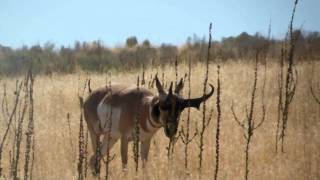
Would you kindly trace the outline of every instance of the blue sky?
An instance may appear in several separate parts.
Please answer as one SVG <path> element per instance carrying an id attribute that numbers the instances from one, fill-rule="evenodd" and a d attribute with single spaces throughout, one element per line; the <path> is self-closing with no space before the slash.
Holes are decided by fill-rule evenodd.
<path id="1" fill-rule="evenodd" d="M 156 44 L 165 43 L 170 43 L 178 45 L 184 43 L 187 37 L 196 34 L 199 36 L 207 35 L 209 22 L 213 22 L 213 39 L 218 40 L 226 36 L 237 35 L 244 31 L 252 34 L 258 31 L 266 35 L 270 18 L 272 19 L 272 36 L 276 37 L 280 37 L 284 35 L 287 28 L 293 5 L 293 0 L 190 0 L 118 0 L 114 1 L 106 0 L 6 0 L 0 0 L 0 44 L 17 48 L 26 45 L 43 44 L 48 41 L 59 45 L 73 45 L 75 40 L 84 41 L 91 41 L 99 39 L 109 46 L 117 46 L 122 44 L 128 36 L 136 36 L 139 41 L 147 39 Z M 297 9 L 295 24 L 296 27 L 303 25 L 304 29 L 320 31 L 320 17 L 319 19 L 320 0 L 300 0 Z"/>

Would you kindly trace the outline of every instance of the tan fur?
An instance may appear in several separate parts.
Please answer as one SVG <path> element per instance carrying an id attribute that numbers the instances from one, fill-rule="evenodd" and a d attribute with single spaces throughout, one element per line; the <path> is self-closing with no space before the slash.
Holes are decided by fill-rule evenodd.
<path id="1" fill-rule="evenodd" d="M 139 125 L 141 129 L 140 137 L 141 145 L 141 156 L 144 161 L 146 161 L 150 145 L 150 140 L 155 133 L 161 126 L 161 125 L 157 117 L 151 116 L 151 107 L 156 103 L 158 98 L 152 94 L 149 90 L 141 88 L 138 91 L 136 87 L 130 87 L 123 85 L 113 85 L 110 87 L 104 87 L 93 91 L 85 101 L 84 106 L 84 113 L 85 117 L 91 137 L 93 149 L 95 151 L 97 144 L 96 139 L 104 134 L 106 131 L 101 128 L 101 123 L 104 117 L 99 117 L 97 112 L 99 108 L 103 108 L 110 107 L 116 109 L 121 112 L 120 119 L 111 118 L 112 126 L 119 128 L 111 130 L 112 145 L 120 138 L 121 140 L 121 154 L 124 167 L 126 166 L 127 160 L 128 142 L 132 140 L 132 135 L 135 125 L 135 119 L 138 115 Z M 103 142 L 101 155 L 105 155 L 107 149 L 105 147 L 106 142 Z M 100 102 L 109 106 L 100 106 Z M 148 127 L 148 123 L 153 125 L 152 128 Z M 117 136 L 119 132 L 120 137 Z M 118 123 L 120 124 L 113 124 Z"/>

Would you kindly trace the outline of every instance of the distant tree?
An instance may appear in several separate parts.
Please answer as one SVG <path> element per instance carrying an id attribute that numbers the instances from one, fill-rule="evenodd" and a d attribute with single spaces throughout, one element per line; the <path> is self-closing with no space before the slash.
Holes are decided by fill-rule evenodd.
<path id="1" fill-rule="evenodd" d="M 192 46 L 192 39 L 189 35 L 186 40 L 186 44 L 188 47 Z"/>
<path id="2" fill-rule="evenodd" d="M 70 48 L 66 48 L 62 46 L 60 50 L 60 55 L 61 63 L 59 63 L 63 65 L 63 67 L 61 67 L 64 71 L 64 72 L 68 73 L 72 73 L 76 71 L 76 62 L 74 56 L 74 51 Z"/>
<path id="3" fill-rule="evenodd" d="M 39 45 L 35 45 L 31 47 L 30 50 L 32 53 L 36 54 L 40 54 L 42 51 L 42 47 Z"/>
<path id="4" fill-rule="evenodd" d="M 127 38 L 126 42 L 126 46 L 130 48 L 131 48 L 137 45 L 138 43 L 138 41 L 136 37 L 134 36 L 130 36 L 132 37 Z"/>
<path id="5" fill-rule="evenodd" d="M 151 63 L 152 59 L 153 59 L 157 56 L 157 52 L 156 48 L 152 47 L 151 45 L 147 46 L 148 45 L 141 45 L 143 46 L 139 46 L 135 51 L 135 56 L 137 59 L 137 65 L 141 66 L 142 64 L 146 65 Z"/>
<path id="6" fill-rule="evenodd" d="M 29 67 L 32 66 L 35 73 L 50 74 L 53 72 L 64 73 L 72 73 L 80 69 L 87 71 L 104 72 L 108 71 L 113 68 L 121 70 L 126 70 L 151 64 L 156 65 L 165 65 L 172 62 L 177 55 L 180 60 L 187 60 L 191 59 L 194 64 L 206 58 L 207 50 L 207 40 L 203 37 L 194 35 L 187 38 L 185 44 L 179 47 L 169 44 L 162 44 L 157 47 L 153 47 L 150 41 L 147 39 L 140 44 L 135 36 L 132 36 L 127 39 L 124 47 L 120 47 L 109 49 L 105 47 L 103 42 L 99 40 L 91 42 L 83 42 L 75 41 L 73 47 L 55 47 L 54 43 L 48 42 L 42 45 L 24 46 L 14 49 L 0 45 L 0 74 L 13 75 L 20 75 L 26 73 Z M 226 37 L 219 41 L 212 42 L 211 54 L 224 61 L 235 60 L 241 59 L 246 61 L 252 58 L 258 48 L 261 55 L 267 55 L 269 60 L 276 59 L 280 56 L 280 52 L 284 39 L 271 39 L 269 42 L 268 38 L 259 33 L 251 35 L 245 31 L 237 36 Z M 311 32 L 298 29 L 293 32 L 294 37 L 297 38 L 295 56 L 298 61 L 311 60 L 315 60 L 320 59 L 320 32 Z"/>
<path id="7" fill-rule="evenodd" d="M 149 40 L 147 39 L 143 41 L 142 46 L 146 48 L 152 47 L 151 46 L 151 44 Z"/>
<path id="8" fill-rule="evenodd" d="M 168 44 L 162 44 L 159 49 L 160 57 L 159 56 L 160 62 L 158 62 L 162 65 L 163 65 L 169 62 L 177 56 L 178 52 L 178 48 L 176 46 Z"/>
<path id="9" fill-rule="evenodd" d="M 207 50 L 207 42 L 205 38 L 206 37 L 198 37 L 197 35 L 193 35 L 193 37 L 188 37 L 185 44 L 181 49 L 179 52 L 179 55 L 180 59 L 185 60 L 189 59 L 194 62 L 199 61 L 201 61 L 205 59 Z"/>
<path id="10" fill-rule="evenodd" d="M 43 49 L 43 50 L 48 51 L 53 51 L 55 47 L 55 46 L 51 41 L 50 43 L 49 41 L 45 43 Z"/>
<path id="11" fill-rule="evenodd" d="M 304 42 L 306 45 L 306 49 L 307 51 L 305 56 L 309 56 L 306 58 L 316 59 L 316 57 L 320 58 L 320 32 L 309 32 L 304 35 L 305 42 Z"/>
<path id="12" fill-rule="evenodd" d="M 81 43 L 79 41 L 75 41 L 74 45 L 75 51 L 80 51 L 81 49 Z"/>

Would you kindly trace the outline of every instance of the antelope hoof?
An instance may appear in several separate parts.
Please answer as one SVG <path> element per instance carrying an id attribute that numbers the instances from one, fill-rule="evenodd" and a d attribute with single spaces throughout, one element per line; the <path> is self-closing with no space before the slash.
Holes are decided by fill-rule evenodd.
<path id="1" fill-rule="evenodd" d="M 123 175 L 127 175 L 128 171 L 127 165 L 125 164 L 123 164 L 122 167 L 122 172 L 125 174 Z"/>

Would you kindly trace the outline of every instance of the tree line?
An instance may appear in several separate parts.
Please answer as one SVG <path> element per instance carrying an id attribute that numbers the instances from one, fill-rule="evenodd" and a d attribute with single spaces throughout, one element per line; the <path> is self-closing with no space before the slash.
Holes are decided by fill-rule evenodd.
<path id="1" fill-rule="evenodd" d="M 195 35 L 192 37 L 188 37 L 185 43 L 179 47 L 174 45 L 168 44 L 152 45 L 148 39 L 139 43 L 137 38 L 133 36 L 126 39 L 125 46 L 111 48 L 106 46 L 103 42 L 99 40 L 91 42 L 75 42 L 72 47 L 64 47 L 66 46 L 57 47 L 53 44 L 48 42 L 43 45 L 25 46 L 15 49 L 0 45 L 0 74 L 5 75 L 17 75 L 26 73 L 31 66 L 36 74 L 68 73 L 73 73 L 79 70 L 99 72 L 106 72 L 111 70 L 126 71 L 135 69 L 144 66 L 163 66 L 174 61 L 177 58 L 182 61 L 192 60 L 192 62 L 204 61 L 207 53 L 207 41 L 205 37 L 199 37 Z M 279 39 L 269 38 L 257 33 L 253 35 L 244 32 L 234 37 L 233 36 L 224 38 L 220 41 L 213 41 L 211 51 L 213 58 L 223 61 L 228 61 L 232 60 L 241 61 L 246 61 L 254 58 L 254 55 L 257 50 L 264 52 L 268 52 L 268 56 L 270 60 L 279 58 L 285 39 Z M 309 60 L 317 60 L 320 56 L 320 32 L 309 32 L 301 30 L 295 30 L 294 34 L 297 38 L 296 58 L 298 61 Z"/>

